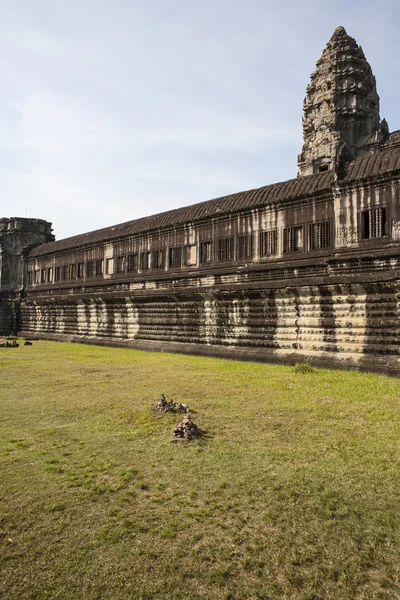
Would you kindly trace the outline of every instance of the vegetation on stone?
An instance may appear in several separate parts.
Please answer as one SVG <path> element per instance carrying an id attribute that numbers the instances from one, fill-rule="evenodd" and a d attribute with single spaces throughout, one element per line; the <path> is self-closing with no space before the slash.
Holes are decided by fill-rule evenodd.
<path id="1" fill-rule="evenodd" d="M 316 370 L 311 364 L 304 362 L 299 362 L 294 365 L 293 370 L 294 372 L 299 373 L 312 373 L 316 372 Z"/>
<path id="2" fill-rule="evenodd" d="M 269 598 L 275 600 L 390 600 L 399 597 L 400 531 L 398 501 L 400 486 L 399 451 L 399 380 L 370 374 L 321 370 L 300 375 L 290 367 L 40 341 L 0 355 L 0 570 L 0 597 L 9 600 L 45 599 L 158 600 L 259 600 Z M 161 391 L 196 408 L 196 421 L 213 434 L 202 443 L 170 444 L 171 432 L 183 415 L 172 413 L 166 418 L 149 410 Z"/>

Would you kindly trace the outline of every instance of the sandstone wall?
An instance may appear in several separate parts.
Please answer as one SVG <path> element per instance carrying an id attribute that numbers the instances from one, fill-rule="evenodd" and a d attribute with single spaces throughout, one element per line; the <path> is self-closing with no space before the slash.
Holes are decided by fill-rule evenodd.
<path id="1" fill-rule="evenodd" d="M 69 339 L 96 343 L 129 345 L 142 348 L 228 356 L 239 359 L 296 361 L 308 359 L 321 364 L 381 370 L 400 374 L 398 313 L 400 270 L 400 148 L 395 145 L 382 150 L 378 154 L 352 162 L 344 178 L 323 172 L 318 174 L 234 195 L 46 244 L 31 251 L 25 262 L 27 280 L 21 304 L 20 332 L 55 339 Z"/>
<path id="2" fill-rule="evenodd" d="M 15 218 L 0 218 L 0 335 L 9 335 L 16 332 L 17 328 L 20 293 L 24 285 L 24 271 L 25 265 L 24 258 L 29 250 L 38 245 L 54 240 L 51 230 L 51 223 L 39 219 Z"/>
<path id="3" fill-rule="evenodd" d="M 7 336 L 12 334 L 17 331 L 19 308 L 19 298 L 18 294 L 8 293 L 10 292 L 2 293 L 0 291 L 0 335 Z"/>
<path id="4" fill-rule="evenodd" d="M 299 282 L 288 282 L 283 288 L 279 283 L 245 288 L 227 289 L 223 285 L 193 289 L 161 289 L 150 291 L 124 293 L 106 292 L 73 294 L 48 297 L 28 297 L 22 302 L 21 325 L 23 332 L 53 339 L 81 341 L 131 346 L 141 348 L 226 356 L 241 359 L 286 361 L 293 362 L 306 359 L 318 364 L 374 370 L 397 373 L 400 366 L 400 324 L 399 315 L 400 285 L 395 277 L 386 281 L 370 281 L 362 281 L 311 284 L 303 285 Z"/>

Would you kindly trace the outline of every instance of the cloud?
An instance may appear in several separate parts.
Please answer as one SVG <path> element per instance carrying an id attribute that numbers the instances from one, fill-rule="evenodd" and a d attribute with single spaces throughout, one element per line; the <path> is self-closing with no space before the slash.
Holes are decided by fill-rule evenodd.
<path id="1" fill-rule="evenodd" d="M 399 93 L 395 83 L 400 73 L 396 63 L 387 70 L 387 57 L 398 53 L 397 31 L 384 9 L 373 22 L 374 2 L 355 0 L 351 7 L 342 0 L 335 4 L 313 0 L 272 2 L 260 0 L 205 2 L 122 0 L 115 4 L 103 0 L 62 3 L 46 0 L 5 2 L 0 25 L 0 63 L 3 81 L 0 109 L 0 216 L 15 214 L 36 216 L 53 220 L 58 237 L 68 235 L 295 176 L 297 155 L 301 148 L 302 101 L 311 71 L 334 28 L 341 23 L 362 44 L 375 73 L 385 73 L 377 82 L 382 100 L 389 89 L 389 100 L 381 103 L 391 126 L 395 126 Z"/>

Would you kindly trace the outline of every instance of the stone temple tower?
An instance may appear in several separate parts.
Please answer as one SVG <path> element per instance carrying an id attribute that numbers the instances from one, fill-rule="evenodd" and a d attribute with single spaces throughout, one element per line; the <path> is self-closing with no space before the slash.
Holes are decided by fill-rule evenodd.
<path id="1" fill-rule="evenodd" d="M 52 233 L 52 224 L 44 220 L 16 217 L 7 218 L 3 217 L 0 220 L 0 335 L 8 335 L 16 331 L 18 327 L 17 320 L 21 295 L 24 285 L 25 270 L 24 257 L 30 249 L 55 239 Z"/>
<path id="2" fill-rule="evenodd" d="M 346 162 L 354 158 L 372 153 L 376 145 L 384 141 L 388 135 L 388 127 L 386 121 L 380 121 L 379 108 L 379 97 L 376 90 L 376 82 L 370 66 L 366 59 L 362 49 L 353 38 L 348 35 L 343 27 L 338 27 L 333 34 L 316 65 L 316 70 L 312 73 L 303 108 L 303 133 L 304 143 L 302 151 L 298 158 L 298 176 L 310 175 L 335 168 L 342 162 Z"/>

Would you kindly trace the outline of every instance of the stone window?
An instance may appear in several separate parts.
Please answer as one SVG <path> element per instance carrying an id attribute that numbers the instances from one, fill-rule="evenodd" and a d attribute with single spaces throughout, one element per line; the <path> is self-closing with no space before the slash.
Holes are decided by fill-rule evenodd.
<path id="1" fill-rule="evenodd" d="M 287 253 L 301 251 L 303 250 L 303 226 L 294 226 L 285 228 L 283 232 L 283 240 L 284 252 Z"/>
<path id="2" fill-rule="evenodd" d="M 40 282 L 40 272 L 39 270 L 35 270 L 34 275 L 34 283 L 37 284 Z"/>
<path id="3" fill-rule="evenodd" d="M 197 259 L 196 250 L 196 246 L 194 245 L 187 245 L 185 246 L 184 247 L 183 257 L 184 265 L 187 266 L 195 266 L 196 264 Z"/>
<path id="4" fill-rule="evenodd" d="M 162 269 L 164 266 L 164 249 L 158 249 L 153 251 L 153 260 L 152 265 L 154 269 Z"/>
<path id="5" fill-rule="evenodd" d="M 147 252 L 142 252 L 140 255 L 140 267 L 142 271 L 147 270 L 150 268 L 150 252 L 146 251 Z"/>
<path id="6" fill-rule="evenodd" d="M 104 260 L 102 259 L 97 259 L 95 262 L 95 275 L 98 276 L 102 276 L 104 273 Z"/>
<path id="7" fill-rule="evenodd" d="M 114 259 L 112 258 L 108 258 L 106 259 L 105 270 L 107 275 L 113 275 L 114 273 Z"/>
<path id="8" fill-rule="evenodd" d="M 125 256 L 119 256 L 117 257 L 116 266 L 116 270 L 117 274 L 121 274 L 125 273 Z"/>
<path id="9" fill-rule="evenodd" d="M 68 273 L 69 279 L 75 279 L 76 277 L 76 264 L 70 264 L 69 267 Z"/>
<path id="10" fill-rule="evenodd" d="M 62 268 L 62 278 L 63 280 L 67 280 L 68 278 L 68 265 L 63 265 Z"/>
<path id="11" fill-rule="evenodd" d="M 385 237 L 387 234 L 387 222 L 386 207 L 378 207 L 361 212 L 361 235 L 362 239 L 368 239 Z"/>
<path id="12" fill-rule="evenodd" d="M 177 246 L 179 247 L 173 247 L 169 248 L 168 263 L 169 267 L 176 268 L 180 268 L 182 263 L 182 250 L 181 246 Z"/>
<path id="13" fill-rule="evenodd" d="M 309 250 L 315 250 L 329 248 L 331 244 L 331 222 L 328 220 L 309 224 Z"/>
<path id="14" fill-rule="evenodd" d="M 204 264 L 206 263 L 208 264 L 213 262 L 213 242 L 211 241 L 205 241 L 200 243 L 200 262 Z"/>
<path id="15" fill-rule="evenodd" d="M 127 266 L 127 271 L 130 272 L 137 271 L 138 267 L 138 257 L 137 253 L 133 253 L 128 255 Z"/>
<path id="16" fill-rule="evenodd" d="M 86 276 L 88 277 L 92 277 L 94 274 L 94 262 L 93 260 L 86 262 Z"/>
<path id="17" fill-rule="evenodd" d="M 41 283 L 46 283 L 46 269 L 42 269 L 41 272 Z"/>
<path id="18" fill-rule="evenodd" d="M 28 274 L 28 284 L 31 285 L 33 280 L 32 274 L 33 275 L 32 271 L 28 271 L 27 276 Z"/>
<path id="19" fill-rule="evenodd" d="M 59 281 L 60 279 L 60 267 L 58 266 L 56 266 L 54 272 L 54 281 Z"/>
<path id="20" fill-rule="evenodd" d="M 277 254 L 277 240 L 278 242 L 277 230 L 261 231 L 259 234 L 259 256 L 266 256 L 273 255 Z"/>
<path id="21" fill-rule="evenodd" d="M 53 280 L 53 270 L 52 268 L 48 268 L 47 271 L 47 282 L 51 283 Z"/>
<path id="22" fill-rule="evenodd" d="M 77 277 L 78 279 L 82 279 L 84 275 L 84 264 L 83 262 L 79 262 L 77 266 Z"/>
<path id="23" fill-rule="evenodd" d="M 234 239 L 233 237 L 227 237 L 218 239 L 218 261 L 222 262 L 224 261 L 228 261 L 233 259 Z"/>
<path id="24" fill-rule="evenodd" d="M 238 259 L 253 258 L 253 235 L 239 235 L 237 239 L 238 247 Z"/>
<path id="25" fill-rule="evenodd" d="M 325 158 L 317 158 L 312 161 L 312 166 L 313 174 L 315 174 L 329 171 L 329 170 L 331 166 L 329 159 Z"/>

